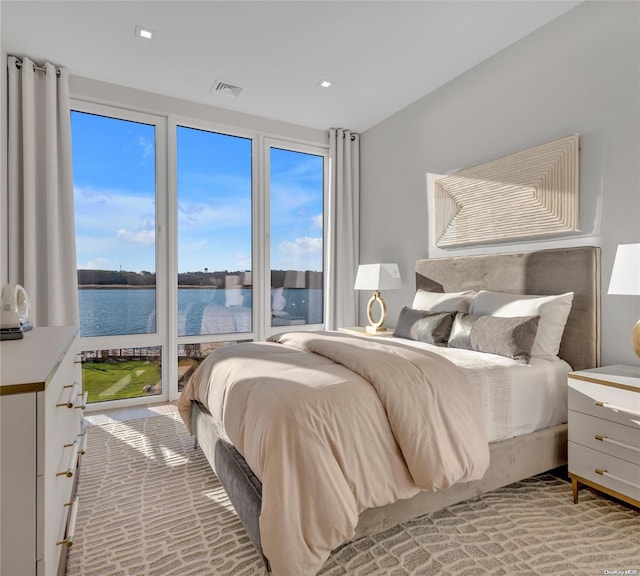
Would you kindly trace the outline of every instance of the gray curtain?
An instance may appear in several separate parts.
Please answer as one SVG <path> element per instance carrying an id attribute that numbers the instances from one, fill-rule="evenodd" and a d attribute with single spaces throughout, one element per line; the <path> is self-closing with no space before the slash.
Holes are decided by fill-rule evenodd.
<path id="1" fill-rule="evenodd" d="M 57 70 L 50 62 L 37 67 L 32 60 L 8 56 L 8 63 L 8 281 L 23 285 L 29 295 L 31 302 L 31 319 L 35 326 L 75 325 L 79 324 L 76 263 L 68 75 L 65 70 Z"/>
<path id="2" fill-rule="evenodd" d="M 359 190 L 360 184 L 359 161 L 359 135 L 346 130 L 332 128 L 329 132 L 330 147 L 329 170 L 330 175 L 327 246 L 327 289 L 325 298 L 326 324 L 327 329 L 336 329 L 340 327 L 353 326 L 357 325 L 357 294 L 354 288 L 356 270 L 359 262 Z"/>

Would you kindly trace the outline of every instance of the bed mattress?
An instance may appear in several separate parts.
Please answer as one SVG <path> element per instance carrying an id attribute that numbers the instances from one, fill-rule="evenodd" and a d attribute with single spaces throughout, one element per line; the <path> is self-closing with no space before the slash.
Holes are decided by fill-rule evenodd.
<path id="1" fill-rule="evenodd" d="M 489 442 L 496 442 L 562 424 L 567 422 L 567 376 L 571 369 L 570 365 L 559 358 L 552 359 L 532 358 L 529 364 L 523 364 L 515 360 L 502 356 L 462 349 L 444 347 L 393 337 L 384 337 L 385 342 L 396 342 L 437 353 L 465 370 L 482 404 L 484 424 Z"/>

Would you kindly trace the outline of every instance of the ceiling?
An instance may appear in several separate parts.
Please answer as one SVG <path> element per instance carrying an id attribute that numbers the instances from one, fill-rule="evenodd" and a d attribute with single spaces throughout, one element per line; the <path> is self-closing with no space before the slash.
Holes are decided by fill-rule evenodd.
<path id="1" fill-rule="evenodd" d="M 113 1 L 4 0 L 0 1 L 1 43 L 9 54 L 50 61 L 82 76 L 319 129 L 337 126 L 363 131 L 460 75 L 580 3 L 566 0 L 440 1 L 330 1 L 213 1 Z M 244 88 L 238 98 L 209 91 L 217 79 Z M 137 24 L 158 32 L 152 42 L 135 37 L 134 31 Z M 322 78 L 335 82 L 329 89 L 317 85 Z"/>

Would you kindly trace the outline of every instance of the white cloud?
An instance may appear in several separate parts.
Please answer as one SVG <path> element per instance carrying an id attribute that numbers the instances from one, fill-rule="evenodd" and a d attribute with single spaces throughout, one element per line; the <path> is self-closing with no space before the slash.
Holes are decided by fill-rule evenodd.
<path id="1" fill-rule="evenodd" d="M 271 201 L 272 220 L 282 224 L 298 221 L 302 218 L 310 217 L 318 211 L 318 203 L 322 204 L 322 159 L 316 156 L 297 153 L 278 151 L 278 155 L 284 154 L 278 163 L 278 168 L 272 173 L 270 189 Z"/>
<path id="2" fill-rule="evenodd" d="M 252 262 L 251 255 L 249 254 L 237 252 L 238 253 L 233 254 L 232 258 L 234 265 L 229 266 L 228 269 L 233 270 L 252 270 Z"/>
<path id="3" fill-rule="evenodd" d="M 193 172 L 179 173 L 178 208 L 178 220 L 180 233 L 196 230 L 211 232 L 214 226 L 217 230 L 242 227 L 251 228 L 251 179 L 246 177 L 223 174 L 212 174 Z"/>
<path id="4" fill-rule="evenodd" d="M 278 244 L 278 249 L 274 255 L 271 265 L 273 269 L 312 270 L 322 270 L 323 245 L 323 241 L 321 237 L 299 237 L 293 241 L 283 241 Z"/>
<path id="5" fill-rule="evenodd" d="M 320 237 L 315 238 L 309 237 L 304 237 L 300 238 L 296 238 L 294 242 L 288 241 L 284 241 L 280 243 L 279 248 L 280 252 L 287 255 L 296 254 L 314 254 L 322 251 L 322 238 Z"/>
<path id="6" fill-rule="evenodd" d="M 123 242 L 150 245 L 155 242 L 155 194 L 143 195 L 123 191 L 99 190 L 75 188 L 76 226 L 78 237 L 83 236 L 87 238 L 96 239 L 100 238 L 103 244 L 110 238 L 117 239 Z"/>
<path id="7" fill-rule="evenodd" d="M 104 258 L 95 258 L 97 259 L 87 261 L 85 264 L 79 263 L 77 264 L 78 269 L 101 270 L 110 270 L 114 269 L 114 265 L 108 259 Z"/>
<path id="8" fill-rule="evenodd" d="M 119 229 L 116 234 L 120 240 L 126 243 L 149 245 L 153 245 L 155 242 L 155 231 L 146 229 L 134 231 L 135 230 Z"/>
<path id="9" fill-rule="evenodd" d="M 81 188 L 77 187 L 74 190 L 75 216 L 77 232 L 88 236 L 113 235 L 121 228 L 128 229 L 136 229 L 141 221 L 155 221 L 155 192 L 151 192 L 145 195 L 138 193 L 119 190 Z"/>
<path id="10" fill-rule="evenodd" d="M 144 160 L 153 155 L 154 153 L 154 142 L 148 139 L 143 136 L 139 136 L 138 140 L 138 144 L 142 150 L 142 159 Z"/>
<path id="11" fill-rule="evenodd" d="M 319 214 L 317 215 L 312 217 L 312 226 L 315 228 L 323 229 L 323 214 Z"/>
<path id="12" fill-rule="evenodd" d="M 246 226 L 250 231 L 251 223 L 251 205 L 250 201 L 239 200 L 232 203 L 218 206 L 211 204 L 188 202 L 180 202 L 178 208 L 178 220 L 181 231 L 187 230 L 204 229 L 210 231 L 212 227 L 216 227 L 218 230 L 226 228 Z"/>

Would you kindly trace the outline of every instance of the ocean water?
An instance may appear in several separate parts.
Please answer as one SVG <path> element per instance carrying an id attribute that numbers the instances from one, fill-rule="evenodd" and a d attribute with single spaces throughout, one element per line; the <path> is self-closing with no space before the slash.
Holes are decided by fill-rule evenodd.
<path id="1" fill-rule="evenodd" d="M 80 329 L 82 337 L 156 333 L 156 291 L 152 289 L 80 289 L 79 294 L 80 318 Z M 236 289 L 230 290 L 206 289 L 178 289 L 178 336 L 252 331 L 252 289 Z M 287 292 L 285 288 L 283 307 L 289 318 L 297 318 L 296 323 L 320 323 L 322 319 L 322 290 L 312 289 L 297 289 Z"/>

